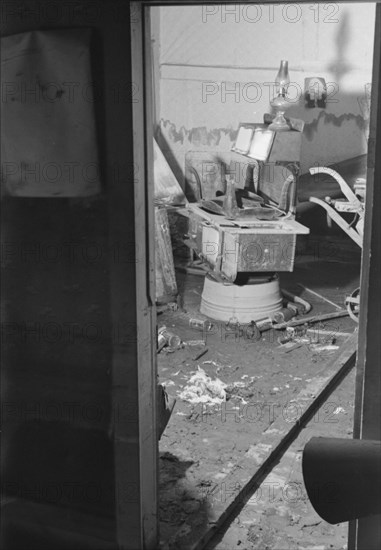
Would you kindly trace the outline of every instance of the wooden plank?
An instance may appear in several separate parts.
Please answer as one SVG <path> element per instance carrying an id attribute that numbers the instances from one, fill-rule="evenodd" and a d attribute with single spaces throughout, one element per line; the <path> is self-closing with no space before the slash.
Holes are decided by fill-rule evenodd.
<path id="1" fill-rule="evenodd" d="M 381 346 L 380 336 L 381 330 L 380 304 L 381 300 L 380 272 L 381 266 L 381 228 L 379 210 L 381 203 L 381 159 L 380 155 L 381 145 L 381 97 L 380 88 L 381 66 L 381 5 L 377 5 L 376 12 L 370 125 L 370 131 L 368 145 L 368 160 L 363 250 L 360 285 L 359 342 L 356 383 L 354 438 L 381 440 L 381 372 L 380 368 Z M 378 550 L 381 546 L 381 515 L 350 522 L 348 544 L 349 550 Z"/>
<path id="2" fill-rule="evenodd" d="M 139 448 L 139 477 L 136 481 L 139 485 L 140 509 L 140 541 L 135 547 L 151 550 L 157 549 L 158 531 L 157 513 L 158 509 L 158 446 L 156 418 L 157 373 L 155 331 L 155 270 L 154 245 L 155 231 L 153 185 L 154 178 L 153 131 L 152 127 L 153 115 L 153 95 L 150 32 L 150 12 L 139 2 L 130 2 L 132 81 L 139 91 L 138 101 L 132 103 L 134 140 L 133 155 L 134 165 L 137 169 L 134 180 L 135 233 L 136 253 L 136 287 L 137 359 L 139 430 L 138 434 Z M 121 549 L 133 548 L 128 518 L 120 516 L 118 525 L 119 545 Z"/>
<path id="3" fill-rule="evenodd" d="M 156 272 L 156 302 L 161 303 L 176 300 L 177 294 L 177 287 L 174 263 L 167 212 L 165 207 L 155 207 L 155 250 Z"/>
<path id="4" fill-rule="evenodd" d="M 183 191 L 173 173 L 156 140 L 153 140 L 154 164 L 154 175 L 155 197 L 155 202 L 159 202 L 165 204 L 175 205 L 188 203 Z"/>
<path id="5" fill-rule="evenodd" d="M 223 481 L 225 487 L 235 489 L 225 491 L 224 498 L 217 498 L 210 504 L 210 513 L 213 517 L 213 524 L 209 524 L 196 543 L 187 548 L 191 550 L 201 550 L 209 543 L 226 522 L 230 520 L 235 510 L 241 506 L 243 502 L 253 494 L 265 477 L 299 433 L 306 422 L 310 419 L 339 383 L 355 364 L 357 343 L 357 333 L 353 333 L 343 344 L 340 349 L 322 371 L 315 376 L 291 403 L 296 412 L 294 420 L 287 415 L 282 414 L 270 425 L 257 445 L 252 445 L 230 474 Z"/>

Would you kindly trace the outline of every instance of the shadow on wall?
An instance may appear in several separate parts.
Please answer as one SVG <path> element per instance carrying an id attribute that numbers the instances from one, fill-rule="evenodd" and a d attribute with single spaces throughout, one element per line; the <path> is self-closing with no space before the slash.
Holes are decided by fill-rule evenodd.
<path id="1" fill-rule="evenodd" d="M 227 15 L 222 6 L 211 8 L 204 14 L 197 8 L 161 8 L 160 31 L 160 102 L 157 123 L 157 139 L 180 184 L 184 186 L 187 156 L 193 151 L 214 152 L 224 159 L 228 156 L 240 122 L 262 122 L 264 113 L 271 111 L 269 103 L 273 96 L 273 85 L 280 57 L 288 59 L 291 80 L 298 86 L 296 101 L 288 111 L 289 116 L 302 119 L 305 123 L 302 145 L 301 164 L 302 174 L 315 164 L 331 164 L 363 154 L 367 149 L 369 106 L 369 90 L 371 79 L 371 57 L 374 23 L 374 11 L 365 7 L 343 5 L 333 13 L 322 10 L 316 21 L 314 9 L 298 6 L 303 16 L 293 24 L 281 17 L 282 9 L 277 6 L 270 38 L 267 8 L 262 6 L 261 14 L 253 23 L 254 13 L 237 4 L 233 14 Z M 329 85 L 326 108 L 307 108 L 304 96 L 304 79 L 313 76 L 323 77 Z M 289 40 L 281 41 L 286 34 Z"/>
<path id="2" fill-rule="evenodd" d="M 342 77 L 355 68 L 352 63 L 348 62 L 346 59 L 346 52 L 349 46 L 350 38 L 349 17 L 348 12 L 344 11 L 341 17 L 336 34 L 335 42 L 336 48 L 336 59 L 328 65 L 328 70 L 335 76 L 334 81 L 340 86 L 342 81 Z"/>

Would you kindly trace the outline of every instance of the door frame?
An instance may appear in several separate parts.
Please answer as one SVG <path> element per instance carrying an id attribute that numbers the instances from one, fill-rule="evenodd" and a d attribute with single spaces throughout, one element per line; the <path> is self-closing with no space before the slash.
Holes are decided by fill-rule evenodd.
<path id="1" fill-rule="evenodd" d="M 285 2 L 264 0 L 250 2 L 199 0 L 182 2 L 167 0 L 154 0 L 130 3 L 132 82 L 138 98 L 132 98 L 134 144 L 133 149 L 135 173 L 134 184 L 136 250 L 136 279 L 138 354 L 140 473 L 142 549 L 154 550 L 158 543 L 158 451 L 156 421 L 156 386 L 157 380 L 156 335 L 153 177 L 153 128 L 149 121 L 153 121 L 153 86 L 151 64 L 150 21 L 150 7 L 165 6 L 227 4 L 284 4 Z M 380 218 L 376 209 L 381 204 L 380 187 L 376 182 L 381 182 L 381 154 L 377 158 L 376 151 L 381 151 L 381 105 L 380 82 L 381 47 L 381 9 L 380 0 L 368 2 L 376 4 L 376 25 L 373 60 L 372 95 L 368 149 L 366 207 L 361 273 L 359 334 L 357 366 L 354 438 L 381 439 L 381 418 L 374 412 L 380 409 L 380 397 L 381 393 L 380 370 L 377 358 L 381 356 L 381 339 L 374 336 L 381 333 L 380 315 L 377 309 L 380 302 L 379 268 L 381 255 L 380 248 L 381 237 Z M 349 550 L 372 550 L 380 547 L 380 516 L 353 521 L 349 530 Z M 312 0 L 299 0 L 299 4 L 310 4 Z M 123 547 L 124 541 L 118 536 L 119 544 Z M 118 518 L 118 525 L 123 522 L 123 518 Z M 319 0 L 315 3 L 326 3 Z"/>

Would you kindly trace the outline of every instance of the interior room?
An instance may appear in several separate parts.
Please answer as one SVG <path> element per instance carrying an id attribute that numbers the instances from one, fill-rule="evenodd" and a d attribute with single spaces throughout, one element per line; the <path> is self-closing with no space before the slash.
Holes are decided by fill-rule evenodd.
<path id="1" fill-rule="evenodd" d="M 324 376 L 350 346 L 358 326 L 358 301 L 362 240 L 361 219 L 364 206 L 374 37 L 366 30 L 374 27 L 375 6 L 350 4 L 315 6 L 241 5 L 165 6 L 151 9 L 151 36 L 153 66 L 156 283 L 159 382 L 165 387 L 168 424 L 159 442 L 159 511 L 162 548 L 179 548 L 198 541 L 228 506 L 234 506 L 234 521 L 224 525 L 208 547 L 222 548 L 346 548 L 348 525 L 322 523 L 304 491 L 302 472 L 303 445 L 312 436 L 353 438 L 355 377 L 353 368 L 341 373 L 339 385 L 286 452 L 273 457 L 269 476 L 258 468 L 299 421 L 311 392 L 317 397 L 328 385 Z M 270 125 L 279 78 L 287 78 L 288 103 L 285 117 L 293 121 L 283 130 Z M 344 209 L 355 200 L 362 212 Z M 248 480 L 256 469 L 258 487 Z M 236 212 L 226 200 L 230 192 Z M 251 472 L 238 472 L 251 464 Z"/>
<path id="2" fill-rule="evenodd" d="M 1 7 L 2 427 L 2 510 L 1 543 L 4 550 L 234 550 L 378 550 L 381 544 L 380 451 L 380 295 L 379 272 L 381 147 L 381 6 L 375 2 L 260 3 L 93 0 L 16 0 Z"/>

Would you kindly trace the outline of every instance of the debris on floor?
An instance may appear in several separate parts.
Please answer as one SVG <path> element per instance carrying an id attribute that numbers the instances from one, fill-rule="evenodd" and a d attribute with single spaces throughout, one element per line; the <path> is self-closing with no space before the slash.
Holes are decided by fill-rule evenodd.
<path id="1" fill-rule="evenodd" d="M 204 278 L 187 273 L 177 273 L 182 306 L 177 311 L 165 310 L 160 316 L 160 324 L 181 340 L 181 346 L 173 353 L 165 353 L 170 349 L 167 344 L 157 356 L 159 378 L 171 396 L 177 398 L 176 408 L 160 441 L 160 527 L 162 547 L 169 550 L 191 547 L 215 520 L 214 503 L 224 503 L 234 489 L 225 483 L 227 472 L 235 467 L 250 449 L 259 445 L 266 432 L 278 418 L 293 416 L 295 409 L 295 399 L 299 394 L 342 346 L 347 336 L 355 330 L 355 324 L 348 314 L 337 308 L 332 312 L 334 302 L 343 303 L 348 289 L 352 289 L 359 275 L 359 255 L 354 257 L 352 248 L 344 258 L 345 249 L 339 245 L 341 264 L 327 260 L 321 271 L 316 269 L 316 258 L 298 258 L 294 273 L 282 274 L 282 287 L 297 292 L 308 292 L 313 313 L 300 312 L 279 330 L 270 323 L 247 325 L 214 321 L 199 313 Z M 288 479 L 283 494 L 289 502 L 262 501 L 267 490 L 274 488 L 264 484 L 254 496 L 243 520 L 231 524 L 231 538 L 225 537 L 224 542 L 210 547 L 216 550 L 239 548 L 246 550 L 263 550 L 267 543 L 274 550 L 294 550 L 323 544 L 328 548 L 331 540 L 339 550 L 346 535 L 341 527 L 328 531 L 323 522 L 315 525 L 316 517 L 309 508 L 304 494 L 294 500 L 291 489 L 300 487 L 299 469 L 298 477 Z M 338 437 L 351 437 L 354 386 L 352 378 L 345 391 L 322 406 L 312 423 L 316 433 L 336 433 Z M 301 464 L 296 458 L 287 465 L 289 470 Z M 288 510 L 285 516 L 280 509 L 286 506 Z M 298 281 L 303 281 L 305 288 L 298 287 Z M 311 316 L 315 322 L 306 324 Z M 321 300 L 325 295 L 331 300 Z"/>
<path id="2" fill-rule="evenodd" d="M 214 405 L 217 405 L 226 400 L 226 384 L 219 379 L 212 380 L 201 367 L 198 367 L 198 371 L 189 379 L 188 383 L 179 395 L 180 398 L 193 404 L 202 403 L 206 403 Z"/>

